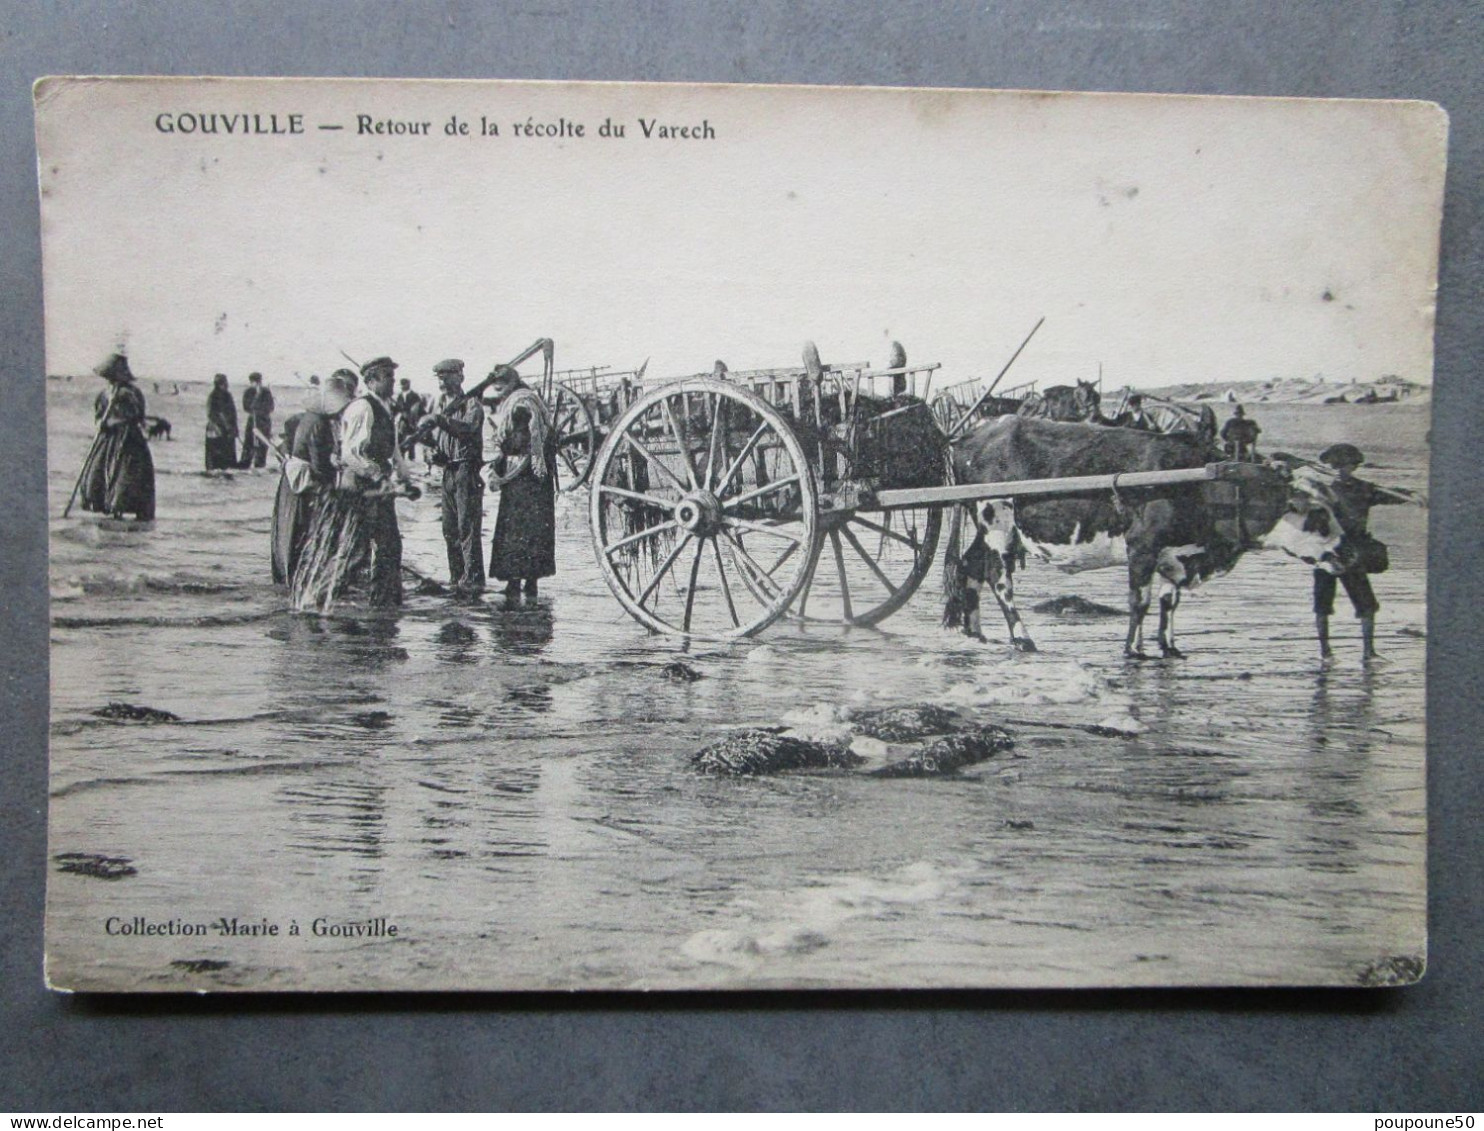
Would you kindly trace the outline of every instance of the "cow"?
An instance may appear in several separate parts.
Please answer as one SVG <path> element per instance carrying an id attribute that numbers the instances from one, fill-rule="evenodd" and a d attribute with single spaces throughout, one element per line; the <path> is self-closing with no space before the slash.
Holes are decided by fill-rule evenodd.
<path id="1" fill-rule="evenodd" d="M 1149 659 L 1143 649 L 1143 622 L 1157 589 L 1159 610 L 1158 644 L 1165 659 L 1183 656 L 1174 641 L 1173 616 L 1183 590 L 1232 568 L 1243 552 L 1260 544 L 1265 537 L 1313 566 L 1339 572 L 1334 553 L 1339 541 L 1338 527 L 1324 519 L 1322 500 L 1277 469 L 1248 465 L 1241 482 L 1206 481 L 1150 487 L 1104 490 L 1078 495 L 991 500 L 975 509 L 974 517 L 991 551 L 990 582 L 1017 650 L 1036 650 L 1014 605 L 1013 571 L 1025 557 L 1063 564 L 1063 568 L 1096 568 L 1126 562 L 1129 582 L 1129 617 L 1124 652 L 1131 659 Z M 982 423 L 954 445 L 954 479 L 958 484 L 991 483 L 1203 467 L 1222 458 L 1206 436 L 1190 433 L 1162 434 L 1098 425 L 1009 416 Z M 956 538 L 960 524 L 955 518 L 945 582 L 950 607 L 958 597 Z"/>

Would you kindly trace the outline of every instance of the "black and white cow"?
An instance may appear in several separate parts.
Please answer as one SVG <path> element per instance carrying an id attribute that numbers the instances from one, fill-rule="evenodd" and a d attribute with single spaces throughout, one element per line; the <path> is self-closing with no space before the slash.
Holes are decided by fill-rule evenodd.
<path id="1" fill-rule="evenodd" d="M 1006 619 L 1014 646 L 1029 651 L 1035 648 L 1014 603 L 1013 574 L 1020 560 L 1047 562 L 1069 572 L 1126 563 L 1129 582 L 1129 616 L 1124 655 L 1144 659 L 1142 621 L 1157 597 L 1159 612 L 1158 644 L 1164 657 L 1179 657 L 1172 623 L 1182 590 L 1231 569 L 1245 551 L 1262 544 L 1276 545 L 1317 568 L 1339 568 L 1333 555 L 1341 534 L 1327 513 L 1322 482 L 1309 482 L 1300 471 L 1249 466 L 1241 483 L 1210 481 L 1066 496 L 992 500 L 973 508 L 973 518 L 991 551 L 990 585 Z M 1008 415 L 979 425 L 955 445 L 955 478 L 957 483 L 995 483 L 1200 467 L 1220 458 L 1205 436 L 1169 435 Z"/>

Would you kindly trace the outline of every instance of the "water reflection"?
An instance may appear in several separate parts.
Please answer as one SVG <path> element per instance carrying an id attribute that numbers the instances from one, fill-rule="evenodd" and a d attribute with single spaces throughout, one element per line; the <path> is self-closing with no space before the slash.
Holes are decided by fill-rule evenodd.
<path id="1" fill-rule="evenodd" d="M 479 635 L 475 628 L 463 621 L 455 619 L 442 624 L 434 635 L 436 659 L 441 663 L 468 665 L 478 663 L 478 653 Z"/>
<path id="2" fill-rule="evenodd" d="M 492 642 L 497 653 L 505 653 L 529 658 L 539 656 L 552 642 L 554 631 L 554 615 L 550 605 L 544 604 L 508 610 L 497 610 L 492 617 Z"/>

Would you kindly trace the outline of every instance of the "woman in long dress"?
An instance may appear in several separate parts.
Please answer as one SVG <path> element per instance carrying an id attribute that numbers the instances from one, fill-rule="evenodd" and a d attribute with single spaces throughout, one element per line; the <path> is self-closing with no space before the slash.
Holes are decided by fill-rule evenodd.
<path id="1" fill-rule="evenodd" d="M 289 585 L 298 567 L 312 520 L 325 495 L 335 487 L 338 473 L 336 427 L 339 415 L 351 398 L 348 386 L 339 378 L 331 377 L 321 391 L 319 404 L 298 415 L 279 483 L 273 513 L 271 552 L 272 573 L 275 584 Z M 307 467 L 302 469 L 304 481 L 298 484 L 303 489 L 295 491 L 290 472 L 291 460 L 302 461 Z"/>
<path id="2" fill-rule="evenodd" d="M 95 401 L 95 415 L 100 432 L 81 476 L 81 505 L 84 510 L 105 514 L 117 520 L 129 515 L 142 523 L 155 519 L 155 470 L 145 431 L 146 403 L 124 356 L 116 353 L 94 371 L 110 385 Z"/>
<path id="3" fill-rule="evenodd" d="M 557 484 L 557 453 L 548 409 L 537 392 L 527 386 L 513 369 L 502 365 L 492 390 L 501 397 L 493 423 L 501 478 L 520 468 L 500 485 L 499 507 L 493 536 L 489 569 L 490 576 L 506 582 L 506 602 L 514 602 L 523 591 L 528 603 L 536 600 L 539 579 L 555 575 L 555 500 Z"/>
<path id="4" fill-rule="evenodd" d="M 214 376 L 213 387 L 207 399 L 207 418 L 205 448 L 205 468 L 208 472 L 236 468 L 238 462 L 236 445 L 237 423 L 236 407 L 230 391 L 226 375 L 219 373 Z"/>

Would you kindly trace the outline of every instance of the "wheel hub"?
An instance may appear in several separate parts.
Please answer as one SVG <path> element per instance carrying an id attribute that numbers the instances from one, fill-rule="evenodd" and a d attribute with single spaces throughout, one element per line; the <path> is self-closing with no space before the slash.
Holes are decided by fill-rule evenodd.
<path id="1" fill-rule="evenodd" d="M 710 537 L 721 530 L 722 507 L 718 498 L 709 491 L 699 491 L 684 496 L 676 506 L 675 517 L 681 527 L 697 537 Z"/>

